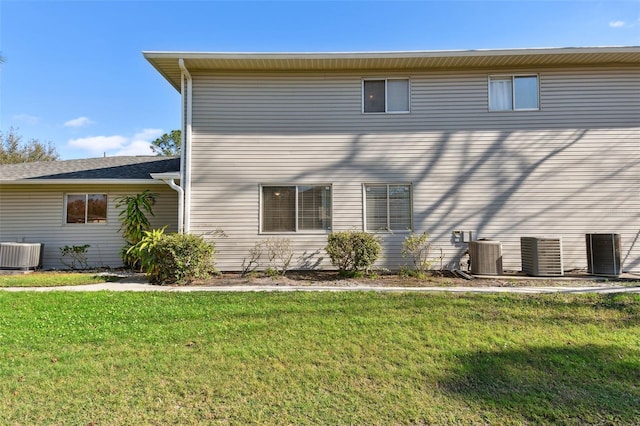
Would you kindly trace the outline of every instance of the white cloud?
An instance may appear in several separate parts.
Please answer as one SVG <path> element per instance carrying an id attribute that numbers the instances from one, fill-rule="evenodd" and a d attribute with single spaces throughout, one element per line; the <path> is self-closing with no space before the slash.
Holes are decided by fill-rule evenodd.
<path id="1" fill-rule="evenodd" d="M 149 143 L 159 137 L 164 133 L 163 129 L 156 129 L 150 128 L 148 129 L 144 129 L 140 132 L 135 134 L 134 136 L 134 140 L 141 140 L 148 141 L 148 144 Z"/>
<path id="2" fill-rule="evenodd" d="M 620 28 L 625 26 L 625 22 L 624 21 L 616 20 L 618 21 L 613 21 L 609 22 L 609 27 L 614 28 Z"/>
<path id="3" fill-rule="evenodd" d="M 96 137 L 91 137 L 72 139 L 68 141 L 68 146 L 93 153 L 102 153 L 111 150 L 122 148 L 128 141 L 127 137 L 119 136 L 94 136 Z"/>
<path id="4" fill-rule="evenodd" d="M 136 155 L 155 155 L 150 147 L 152 141 L 164 133 L 163 129 L 144 129 L 131 137 L 119 135 L 109 136 L 96 136 L 69 140 L 67 144 L 69 147 L 87 152 L 90 155 L 101 155 L 105 153 L 109 156 Z"/>
<path id="5" fill-rule="evenodd" d="M 35 125 L 39 122 L 39 118 L 35 116 L 22 113 L 24 114 L 19 114 L 11 116 L 11 120 L 21 122 L 31 125 Z"/>
<path id="6" fill-rule="evenodd" d="M 125 146 L 120 150 L 113 153 L 112 155 L 119 156 L 146 155 L 155 155 L 150 147 L 150 143 L 145 141 L 133 141 Z"/>
<path id="7" fill-rule="evenodd" d="M 94 122 L 87 117 L 82 116 L 84 117 L 80 117 L 70 120 L 66 121 L 64 124 L 65 127 L 71 127 L 75 128 L 87 126 L 94 123 Z"/>

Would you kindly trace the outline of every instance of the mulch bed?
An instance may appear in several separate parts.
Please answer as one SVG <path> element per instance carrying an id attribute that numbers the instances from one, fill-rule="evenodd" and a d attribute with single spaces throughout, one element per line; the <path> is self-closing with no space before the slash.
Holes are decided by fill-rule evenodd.
<path id="1" fill-rule="evenodd" d="M 454 286 L 477 287 L 496 286 L 513 287 L 536 286 L 559 286 L 563 285 L 580 286 L 586 286 L 601 285 L 605 282 L 612 285 L 627 285 L 631 283 L 640 284 L 640 277 L 635 279 L 623 278 L 614 279 L 601 277 L 594 277 L 581 272 L 576 272 L 564 277 L 530 277 L 517 273 L 510 273 L 497 277 L 475 277 L 469 280 L 463 278 L 451 271 L 432 271 L 423 279 L 390 273 L 378 273 L 370 277 L 350 278 L 341 277 L 336 271 L 288 271 L 284 277 L 278 276 L 270 276 L 260 272 L 256 272 L 243 276 L 239 273 L 233 272 L 225 272 L 215 276 L 210 279 L 193 283 L 194 286 L 203 285 L 213 286 L 220 285 L 311 286 L 324 286 L 369 287 L 373 286 L 392 287 L 433 287 Z"/>

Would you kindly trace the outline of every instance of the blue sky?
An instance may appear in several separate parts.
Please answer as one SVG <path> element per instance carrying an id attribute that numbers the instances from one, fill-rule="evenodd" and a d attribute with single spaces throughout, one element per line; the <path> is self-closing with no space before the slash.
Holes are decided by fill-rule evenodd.
<path id="1" fill-rule="evenodd" d="M 286 2 L 264 1 L 54 1 L 0 0 L 0 50 L 6 62 L 0 66 L 0 130 L 6 133 L 12 126 L 25 140 L 34 139 L 53 142 L 63 159 L 118 155 L 139 155 L 149 153 L 148 142 L 180 125 L 179 95 L 142 56 L 142 51 L 290 52 L 427 50 L 640 45 L 640 1 L 454 1 L 294 1 Z"/>

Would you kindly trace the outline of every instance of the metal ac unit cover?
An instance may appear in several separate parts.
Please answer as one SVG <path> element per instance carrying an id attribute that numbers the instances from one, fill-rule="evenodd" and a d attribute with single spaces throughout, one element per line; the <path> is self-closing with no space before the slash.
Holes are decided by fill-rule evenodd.
<path id="1" fill-rule="evenodd" d="M 503 270 L 502 245 L 500 241 L 482 240 L 478 240 L 469 242 L 469 253 L 471 264 L 471 273 L 478 275 L 502 275 Z"/>
<path id="2" fill-rule="evenodd" d="M 42 244 L 38 243 L 24 243 L 4 242 L 0 244 L 0 268 L 11 269 L 37 269 L 41 264 Z"/>
<path id="3" fill-rule="evenodd" d="M 563 276 L 562 242 L 561 238 L 521 237 L 521 251 L 522 271 L 527 274 L 533 276 Z"/>
<path id="4" fill-rule="evenodd" d="M 588 272 L 593 275 L 614 276 L 618 276 L 622 273 L 621 260 L 621 245 L 620 234 L 586 234 L 586 243 L 588 267 Z"/>

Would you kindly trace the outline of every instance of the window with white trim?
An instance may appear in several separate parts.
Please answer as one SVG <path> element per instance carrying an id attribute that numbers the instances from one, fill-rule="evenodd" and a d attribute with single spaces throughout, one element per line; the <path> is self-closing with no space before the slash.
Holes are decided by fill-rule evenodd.
<path id="1" fill-rule="evenodd" d="M 107 194 L 65 194 L 65 222 L 68 224 L 86 224 L 107 223 Z"/>
<path id="2" fill-rule="evenodd" d="M 363 113 L 408 113 L 410 110 L 410 101 L 409 78 L 394 79 L 363 79 Z"/>
<path id="3" fill-rule="evenodd" d="M 507 75 L 503 76 L 489 76 L 489 111 L 504 111 L 535 110 L 539 110 L 539 77 L 536 75 Z"/>
<path id="4" fill-rule="evenodd" d="M 410 184 L 365 184 L 364 187 L 366 216 L 365 214 L 365 227 L 366 231 L 378 231 L 382 230 L 395 231 L 406 231 L 412 229 L 412 193 Z"/>
<path id="5" fill-rule="evenodd" d="M 303 185 L 279 186 L 263 185 L 261 189 L 262 193 L 262 221 L 261 228 L 262 232 L 291 232 L 331 230 L 332 223 L 331 196 L 331 185 Z"/>

